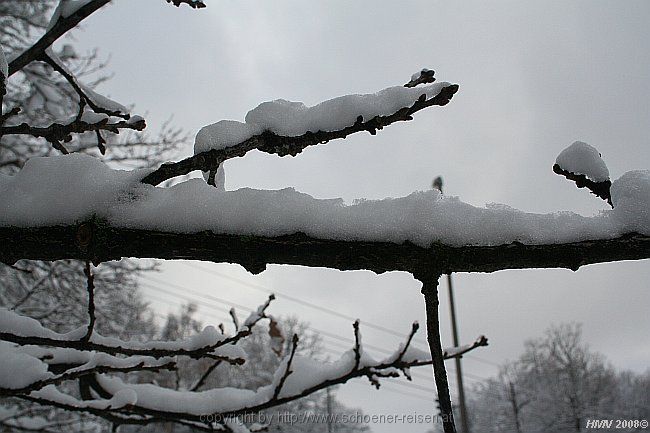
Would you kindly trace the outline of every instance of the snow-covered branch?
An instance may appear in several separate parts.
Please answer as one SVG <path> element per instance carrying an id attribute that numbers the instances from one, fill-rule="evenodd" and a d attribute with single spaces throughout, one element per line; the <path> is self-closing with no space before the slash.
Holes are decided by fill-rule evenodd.
<path id="1" fill-rule="evenodd" d="M 60 2 L 45 33 L 41 38 L 9 63 L 9 77 L 31 62 L 42 57 L 45 52 L 56 40 L 75 27 L 82 21 L 104 5 L 108 4 L 111 0 L 97 0 L 75 1 L 71 2 L 65 0 Z"/>
<path id="2" fill-rule="evenodd" d="M 152 341 L 144 343 L 133 341 L 125 341 L 102 336 L 95 332 L 87 341 L 85 338 L 88 328 L 84 326 L 65 334 L 57 333 L 41 326 L 39 322 L 33 319 L 21 316 L 11 311 L 4 309 L 0 309 L 0 340 L 22 345 L 33 345 L 73 349 L 83 351 L 95 351 L 111 355 L 144 356 L 159 358 L 178 356 L 184 356 L 194 359 L 211 359 L 224 361 L 233 364 L 242 364 L 245 360 L 245 354 L 237 348 L 236 343 L 250 334 L 251 328 L 264 318 L 264 314 L 257 313 L 240 331 L 231 336 L 225 336 L 211 326 L 207 327 L 200 333 L 188 339 L 172 341 Z"/>
<path id="3" fill-rule="evenodd" d="M 76 399 L 50 386 L 41 386 L 39 391 L 27 393 L 25 388 L 11 395 L 71 410 L 84 410 L 97 415 L 119 419 L 122 424 L 137 424 L 144 420 L 151 422 L 175 422 L 200 426 L 204 429 L 229 430 L 227 420 L 237 420 L 240 415 L 252 414 L 293 401 L 334 385 L 341 384 L 358 377 L 367 377 L 374 386 L 379 387 L 381 378 L 397 378 L 400 371 L 410 380 L 409 369 L 419 366 L 432 365 L 430 354 L 411 347 L 412 338 L 419 328 L 415 323 L 407 339 L 392 354 L 381 360 L 375 360 L 366 353 L 359 337 L 358 322 L 354 323 L 357 337 L 354 347 L 333 362 L 323 362 L 295 353 L 299 343 L 298 337 L 294 335 L 290 351 L 278 366 L 271 382 L 254 391 L 231 388 L 215 388 L 200 392 L 180 391 L 149 384 L 129 383 L 119 378 L 103 374 L 93 374 L 93 389 L 102 399 L 85 401 Z M 444 353 L 444 359 L 449 359 L 488 344 L 486 337 L 479 337 L 474 343 L 460 348 L 449 348 Z M 69 378 L 77 377 L 76 371 L 81 371 L 85 368 L 81 366 L 67 374 Z M 37 385 L 45 385 L 47 381 L 40 381 Z M 119 365 L 125 370 L 128 365 Z"/>
<path id="4" fill-rule="evenodd" d="M 16 72 L 20 70 L 32 61 L 40 59 L 49 47 L 62 36 L 79 25 L 82 21 L 99 9 L 109 3 L 112 0 L 60 0 L 58 5 L 54 12 L 46 31 L 41 38 L 14 59 L 9 62 L 8 71 L 8 76 L 12 75 Z M 199 8 L 206 7 L 202 0 L 165 0 L 169 3 L 179 6 L 184 3 L 193 8 Z"/>
<path id="5" fill-rule="evenodd" d="M 344 138 L 351 134 L 366 131 L 374 135 L 377 131 L 396 122 L 412 120 L 412 114 L 428 107 L 446 105 L 458 90 L 458 85 L 442 82 L 416 88 L 404 86 L 391 87 L 374 94 L 344 96 L 326 101 L 312 107 L 307 107 L 301 103 L 278 100 L 261 104 L 246 115 L 246 122 L 221 121 L 203 128 L 197 135 L 195 143 L 195 155 L 179 162 L 163 164 L 156 170 L 146 175 L 141 181 L 146 184 L 157 185 L 166 180 L 197 170 L 214 173 L 221 163 L 231 158 L 241 157 L 253 149 L 281 156 L 298 154 L 307 147 L 326 143 L 332 140 Z"/>
<path id="6" fill-rule="evenodd" d="M 612 184 L 609 177 L 609 171 L 598 150 L 586 143 L 577 141 L 565 149 L 559 154 L 553 167 L 554 172 L 576 183 L 577 188 L 587 188 L 595 195 L 604 200 L 613 207 L 612 199 L 610 189 Z"/>
<path id="7" fill-rule="evenodd" d="M 166 0 L 167 2 L 172 4 L 177 7 L 178 7 L 182 4 L 186 4 L 192 8 L 198 9 L 207 7 L 206 6 L 206 4 L 201 0 Z"/>

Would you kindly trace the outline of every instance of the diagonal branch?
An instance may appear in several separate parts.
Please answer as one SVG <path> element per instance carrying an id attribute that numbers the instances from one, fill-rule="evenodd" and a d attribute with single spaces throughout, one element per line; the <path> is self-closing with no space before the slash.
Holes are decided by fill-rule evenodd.
<path id="1" fill-rule="evenodd" d="M 35 43 L 9 63 L 9 77 L 31 62 L 42 57 L 46 49 L 52 45 L 56 40 L 75 27 L 82 21 L 103 6 L 109 3 L 111 0 L 91 0 L 68 16 L 59 18 L 49 30 Z"/>
<path id="2" fill-rule="evenodd" d="M 607 180 L 599 182 L 593 181 L 583 174 L 576 174 L 561 168 L 559 164 L 553 164 L 553 171 L 576 183 L 577 188 L 587 188 L 591 193 L 604 200 L 613 208 L 614 207 L 612 202 L 610 190 L 611 185 L 611 181 Z"/>
<path id="3" fill-rule="evenodd" d="M 40 59 L 52 67 L 53 69 L 64 77 L 78 95 L 80 99 L 80 104 L 82 100 L 96 113 L 102 113 L 111 116 L 121 117 L 125 120 L 129 119 L 130 115 L 119 110 L 112 110 L 97 104 L 89 93 L 77 80 L 73 74 L 57 57 L 51 50 L 47 49 L 43 53 Z M 79 112 L 83 112 L 83 107 L 81 107 Z"/>
<path id="4" fill-rule="evenodd" d="M 297 334 L 293 334 L 292 343 L 290 353 L 287 360 L 284 372 L 277 385 L 274 390 L 273 399 L 278 399 L 278 398 L 287 379 L 292 372 L 291 367 L 297 348 L 299 339 Z"/>
<path id="5" fill-rule="evenodd" d="M 59 17 L 57 21 L 52 25 L 40 39 L 9 63 L 9 77 L 31 62 L 40 58 L 48 47 L 66 33 L 74 28 L 82 21 L 96 11 L 112 0 L 92 0 L 77 9 L 71 14 L 65 17 Z M 195 9 L 202 8 L 206 6 L 201 0 L 167 0 L 167 2 L 179 6 L 183 3 Z"/>
<path id="6" fill-rule="evenodd" d="M 459 86 L 455 84 L 442 88 L 436 96 L 427 100 L 424 94 L 411 107 L 404 107 L 387 116 L 378 116 L 367 120 L 360 116 L 354 124 L 339 130 L 310 132 L 297 136 L 281 136 L 267 130 L 233 146 L 202 152 L 178 162 L 164 164 L 143 178 L 142 183 L 156 185 L 174 177 L 187 174 L 194 170 L 209 171 L 216 170 L 221 163 L 229 159 L 243 156 L 251 150 L 256 150 L 281 156 L 289 155 L 294 156 L 298 154 L 307 147 L 325 143 L 335 139 L 345 138 L 351 134 L 363 131 L 367 131 L 374 135 L 377 131 L 396 122 L 412 120 L 412 115 L 425 108 L 433 106 L 443 106 L 447 104 L 458 90 Z"/>

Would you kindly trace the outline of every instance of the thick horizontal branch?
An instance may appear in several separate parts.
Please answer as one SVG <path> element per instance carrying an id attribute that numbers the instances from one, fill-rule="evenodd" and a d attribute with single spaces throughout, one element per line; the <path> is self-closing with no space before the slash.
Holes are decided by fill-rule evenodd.
<path id="1" fill-rule="evenodd" d="M 300 233 L 276 237 L 251 236 L 216 234 L 208 231 L 190 234 L 109 227 L 104 223 L 84 223 L 78 226 L 60 226 L 37 228 L 0 227 L 0 238 L 3 242 L 0 261 L 11 265 L 20 259 L 45 260 L 74 259 L 92 259 L 95 263 L 127 257 L 169 259 L 187 259 L 240 264 L 252 273 L 262 272 L 268 264 L 282 264 L 329 268 L 343 270 L 369 270 L 379 273 L 390 271 L 406 271 L 415 275 L 457 272 L 490 272 L 507 269 L 542 268 L 566 268 L 576 270 L 585 264 L 650 258 L 650 236 L 633 233 L 612 239 L 588 240 L 570 243 L 533 245 L 514 243 L 492 246 L 452 246 L 435 243 L 426 249 L 408 242 L 402 243 L 332 240 L 316 239 Z"/>
<path id="2" fill-rule="evenodd" d="M 325 143 L 335 139 L 340 139 L 357 132 L 367 131 L 373 134 L 384 127 L 396 122 L 411 120 L 414 113 L 431 106 L 443 106 L 447 104 L 458 90 L 459 86 L 454 84 L 441 89 L 437 95 L 429 99 L 424 95 L 410 107 L 405 107 L 388 116 L 377 116 L 371 119 L 363 119 L 360 115 L 355 124 L 340 130 L 309 132 L 299 136 L 281 136 L 269 131 L 254 136 L 234 146 L 202 152 L 178 162 L 164 164 L 144 178 L 142 182 L 146 184 L 157 185 L 171 178 L 187 174 L 195 170 L 208 171 L 215 170 L 225 160 L 243 156 L 250 151 L 256 149 L 263 152 L 283 156 L 290 155 L 295 156 L 307 147 Z"/>

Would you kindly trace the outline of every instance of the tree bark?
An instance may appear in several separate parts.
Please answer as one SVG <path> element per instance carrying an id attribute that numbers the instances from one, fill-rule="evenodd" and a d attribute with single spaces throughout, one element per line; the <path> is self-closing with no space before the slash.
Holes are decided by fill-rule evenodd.
<path id="1" fill-rule="evenodd" d="M 441 273 L 462 272 L 490 272 L 507 269 L 542 268 L 565 268 L 576 270 L 585 264 L 650 258 L 650 236 L 631 234 L 612 239 L 590 240 L 560 244 L 527 245 L 516 243 L 493 246 L 453 246 L 436 243 L 426 248 L 407 242 L 401 243 L 318 239 L 299 233 L 275 237 L 251 236 L 213 233 L 208 231 L 193 233 L 177 233 L 113 227 L 102 221 L 93 220 L 77 225 L 32 228 L 0 227 L 0 261 L 11 265 L 20 259 L 43 260 L 76 259 L 84 260 L 89 259 L 96 263 L 128 257 L 170 259 L 189 259 L 240 264 L 252 273 L 262 272 L 268 264 L 282 264 L 329 268 L 341 270 L 370 270 L 377 273 L 392 271 L 404 271 L 415 274 L 425 270 L 434 270 Z"/>
<path id="2" fill-rule="evenodd" d="M 432 359 L 434 378 L 438 395 L 438 399 L 440 407 L 440 416 L 442 419 L 444 433 L 456 433 L 448 382 L 444 361 L 439 325 L 439 317 L 438 280 L 440 275 L 427 275 L 425 276 L 416 276 L 422 283 L 422 294 L 424 295 L 426 312 L 427 328 L 427 338 Z"/>

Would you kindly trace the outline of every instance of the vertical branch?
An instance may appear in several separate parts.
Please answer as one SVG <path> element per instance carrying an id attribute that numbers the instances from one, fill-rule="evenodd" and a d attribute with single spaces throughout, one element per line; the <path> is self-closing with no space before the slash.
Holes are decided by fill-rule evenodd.
<path id="1" fill-rule="evenodd" d="M 3 114 L 2 109 L 3 98 L 6 93 L 6 83 L 8 76 L 8 67 L 5 56 L 2 46 L 0 46 L 0 117 L 1 119 Z M 4 71 L 7 70 L 7 72 Z"/>
<path id="2" fill-rule="evenodd" d="M 93 331 L 95 322 L 95 314 L 94 291 L 94 276 L 91 271 L 90 266 L 90 262 L 91 261 L 87 260 L 84 270 L 87 280 L 88 304 L 88 311 L 89 321 L 87 331 L 85 335 L 82 339 L 84 341 L 89 341 Z"/>
<path id="3" fill-rule="evenodd" d="M 352 371 L 356 371 L 359 367 L 361 358 L 361 339 L 359 327 L 360 323 L 358 319 L 353 323 L 355 341 L 354 350 L 354 354 L 355 358 L 354 365 Z"/>
<path id="4" fill-rule="evenodd" d="M 432 274 L 428 273 L 423 277 L 418 277 L 422 282 L 423 286 L 421 291 L 424 296 L 425 301 L 427 324 L 427 336 L 433 364 L 434 376 L 440 407 L 440 413 L 443 423 L 443 429 L 445 433 L 456 433 L 448 382 L 447 375 L 444 363 L 444 357 L 440 334 L 439 323 L 439 313 L 438 284 L 439 274 Z"/>

